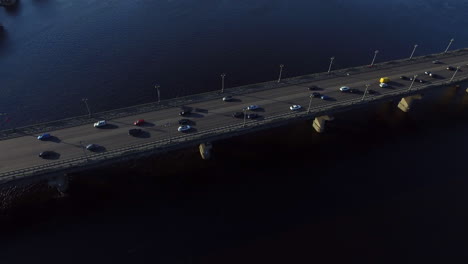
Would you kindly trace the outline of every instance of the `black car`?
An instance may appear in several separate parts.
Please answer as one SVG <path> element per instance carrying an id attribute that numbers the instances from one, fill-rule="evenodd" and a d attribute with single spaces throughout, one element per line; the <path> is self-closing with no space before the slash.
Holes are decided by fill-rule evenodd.
<path id="1" fill-rule="evenodd" d="M 421 83 L 425 83 L 426 81 L 422 79 L 416 79 L 414 80 Z"/>
<path id="2" fill-rule="evenodd" d="M 313 92 L 311 95 L 313 96 L 311 97 L 318 98 L 322 95 L 321 94 L 317 92 Z"/>
<path id="3" fill-rule="evenodd" d="M 236 112 L 231 115 L 235 118 L 240 118 L 244 117 L 244 113 L 242 112 Z"/>
<path id="4" fill-rule="evenodd" d="M 250 113 L 252 114 L 248 114 L 247 117 L 249 119 L 254 119 L 259 117 L 259 115 L 255 113 Z"/>
<path id="5" fill-rule="evenodd" d="M 431 62 L 434 64 L 438 64 L 442 63 L 438 60 L 435 60 Z"/>
<path id="6" fill-rule="evenodd" d="M 377 93 L 373 90 L 370 89 L 366 91 L 368 92 L 366 93 L 370 94 L 374 94 Z"/>
<path id="7" fill-rule="evenodd" d="M 142 133 L 142 129 L 139 129 L 136 128 L 128 130 L 128 134 L 132 136 L 136 136 L 141 134 Z"/>
<path id="8" fill-rule="evenodd" d="M 233 100 L 233 97 L 231 96 L 226 96 L 222 98 L 223 101 L 228 102 Z"/>
<path id="9" fill-rule="evenodd" d="M 445 69 L 452 71 L 456 70 L 455 69 L 455 67 L 449 66 Z"/>
<path id="10" fill-rule="evenodd" d="M 184 110 L 178 113 L 180 114 L 178 115 L 182 116 L 186 116 L 191 114 L 191 110 Z"/>
<path id="11" fill-rule="evenodd" d="M 39 154 L 38 156 L 44 159 L 50 158 L 51 157 L 55 155 L 55 152 L 51 151 L 44 151 L 40 153 Z"/>
<path id="12" fill-rule="evenodd" d="M 400 76 L 400 79 L 405 80 L 410 80 L 410 78 L 406 76 Z"/>
<path id="13" fill-rule="evenodd" d="M 177 122 L 181 125 L 192 125 L 193 123 L 194 122 L 188 119 L 182 119 Z"/>
<path id="14" fill-rule="evenodd" d="M 312 86 L 311 86 L 307 89 L 309 89 L 309 91 L 319 90 L 319 87 L 318 87 L 314 85 Z"/>

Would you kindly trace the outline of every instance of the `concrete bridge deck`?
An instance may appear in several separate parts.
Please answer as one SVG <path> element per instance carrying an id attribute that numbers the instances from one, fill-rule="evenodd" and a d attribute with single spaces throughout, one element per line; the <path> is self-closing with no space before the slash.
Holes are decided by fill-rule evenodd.
<path id="1" fill-rule="evenodd" d="M 460 67 L 452 81 L 457 82 L 468 79 L 468 48 L 443 54 L 433 55 L 378 64 L 371 68 L 365 66 L 334 71 L 330 74 L 322 73 L 285 79 L 279 84 L 272 82 L 228 89 L 222 94 L 215 92 L 162 102 L 162 106 L 146 105 L 128 111 L 101 113 L 91 118 L 83 117 L 53 124 L 45 124 L 35 127 L 22 128 L 15 131 L 1 131 L 0 147 L 0 184 L 26 178 L 40 178 L 55 173 L 65 173 L 146 155 L 216 140 L 284 124 L 299 119 L 309 119 L 339 111 L 344 111 L 382 101 L 405 97 L 429 89 L 447 85 L 456 72 L 447 70 L 447 66 Z M 255 112 L 261 116 L 257 119 L 249 120 L 243 125 L 243 119 L 232 118 L 232 113 L 241 111 L 245 107 L 252 104 L 260 105 L 261 109 Z M 127 135 L 128 129 L 135 127 L 131 124 L 138 119 L 145 119 L 148 123 L 142 127 L 145 133 L 140 138 Z M 182 118 L 188 118 L 195 122 L 194 129 L 187 133 L 177 132 L 178 122 Z M 308 86 L 315 85 L 321 88 L 320 93 L 329 96 L 330 100 L 310 99 Z M 413 84 L 411 91 L 407 91 L 412 81 L 398 79 L 400 75 L 415 76 L 428 82 L 422 84 L 417 82 Z M 38 157 L 38 153 L 47 150 L 56 151 L 60 156 L 55 159 L 47 160 Z M 95 153 L 83 150 L 82 146 L 91 143 L 98 144 L 104 147 L 103 151 Z M 100 129 L 93 127 L 93 122 L 103 117 L 107 118 L 109 127 Z M 181 105 L 195 109 L 189 117 L 178 116 Z M 378 79 L 385 76 L 393 80 L 389 88 L 380 88 Z M 53 135 L 53 139 L 48 141 L 40 141 L 36 139 L 37 135 L 45 131 Z M 343 93 L 338 90 L 341 85 L 359 89 L 361 93 Z M 374 90 L 376 94 L 369 94 L 362 100 L 366 84 L 370 84 L 369 89 Z M 301 104 L 302 111 L 293 112 L 288 108 L 294 104 Z M 221 97 L 233 94 L 234 102 L 222 102 Z M 432 78 L 424 74 L 424 70 L 437 74 L 440 78 Z M 442 64 L 432 64 L 435 59 L 440 60 Z M 306 111 L 311 101 L 310 112 Z"/>

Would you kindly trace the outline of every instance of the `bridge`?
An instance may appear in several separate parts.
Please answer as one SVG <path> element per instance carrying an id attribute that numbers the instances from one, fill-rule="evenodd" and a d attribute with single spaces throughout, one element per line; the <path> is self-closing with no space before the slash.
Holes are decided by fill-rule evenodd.
<path id="1" fill-rule="evenodd" d="M 411 110 L 414 100 L 421 99 L 424 91 L 454 85 L 468 79 L 468 48 L 454 51 L 375 64 L 371 67 L 367 65 L 243 86 L 167 100 L 94 114 L 89 116 L 82 116 L 10 130 L 0 131 L 0 184 L 16 184 L 20 182 L 48 180 L 60 188 L 66 188 L 67 182 L 63 175 L 70 173 L 107 165 L 122 161 L 195 146 L 199 146 L 201 156 L 206 160 L 210 157 L 212 142 L 236 136 L 283 125 L 300 120 L 310 120 L 314 129 L 320 133 L 325 132 L 326 121 L 333 120 L 333 114 L 360 108 L 388 101 L 399 100 L 398 108 L 406 112 Z M 128 136 L 128 130 L 135 127 L 132 122 L 142 118 L 147 122 L 140 127 L 144 132 L 137 136 Z M 193 123 L 192 129 L 184 133 L 178 131 L 180 118 L 190 119 Z M 254 119 L 232 117 L 233 112 L 257 113 L 258 117 Z M 46 149 L 57 153 L 50 159 L 42 159 L 37 155 Z M 93 143 L 103 147 L 95 152 L 87 151 L 84 146 Z M 103 119 L 107 120 L 108 126 L 101 128 L 95 128 L 92 123 Z M 388 77 L 390 81 L 388 87 L 381 88 L 378 81 L 382 77 Z M 50 133 L 53 137 L 46 141 L 37 140 L 37 136 L 45 132 Z M 192 113 L 185 117 L 178 116 L 181 109 L 191 109 Z M 328 96 L 327 100 L 310 96 L 313 91 Z M 259 105 L 260 109 L 253 111 L 244 110 L 248 105 Z M 343 86 L 349 86 L 353 92 L 342 92 L 338 89 Z M 411 78 L 417 77 L 416 81 L 401 79 L 401 74 Z M 301 109 L 294 111 L 289 108 L 293 105 L 302 105 Z M 226 103 L 222 98 L 229 95 L 234 99 Z M 425 74 L 426 70 L 432 72 L 436 78 Z M 316 86 L 316 90 L 310 91 L 311 86 Z"/>

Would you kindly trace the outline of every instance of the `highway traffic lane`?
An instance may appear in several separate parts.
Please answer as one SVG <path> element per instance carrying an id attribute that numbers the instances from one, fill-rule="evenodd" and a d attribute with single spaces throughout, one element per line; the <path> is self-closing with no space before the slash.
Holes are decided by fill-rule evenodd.
<path id="1" fill-rule="evenodd" d="M 296 92 L 297 94 L 297 88 L 301 90 L 305 87 L 301 86 L 290 86 L 292 87 L 287 87 L 279 88 L 277 89 L 280 94 L 286 92 L 291 92 L 290 90 L 292 89 L 296 89 L 293 93 Z M 271 107 L 271 114 L 269 110 L 268 115 L 273 115 L 277 113 L 283 112 L 284 110 L 278 106 L 278 108 L 269 106 L 270 109 Z M 107 133 L 103 139 L 100 140 L 108 140 L 109 144 L 116 145 L 116 140 L 115 138 L 109 137 L 110 133 Z M 308 103 L 308 98 L 303 98 L 303 96 L 298 96 L 300 97 L 295 96 L 297 97 L 288 97 L 289 100 L 302 100 L 302 105 L 305 105 L 306 100 Z M 207 126 L 207 129 L 213 126 L 213 125 L 217 125 L 219 121 L 223 124 L 225 123 L 224 120 L 219 119 L 221 120 L 217 120 L 214 122 L 209 122 L 210 125 Z M 345 100 L 345 97 L 341 98 L 342 95 L 336 90 L 330 93 L 336 94 L 338 95 L 336 97 L 340 100 Z M 99 139 L 95 136 L 99 134 L 100 133 L 93 133 L 96 131 L 87 131 L 92 133 L 91 137 L 90 138 L 92 140 L 97 140 Z M 136 142 L 131 142 L 131 140 L 124 139 L 124 145 L 133 144 Z M 71 152 L 76 152 L 76 148 L 76 145 L 71 144 L 75 149 L 70 149 L 70 146 L 66 146 L 68 150 L 69 149 L 73 151 Z M 271 90 L 267 91 L 263 91 L 265 92 L 267 97 L 272 95 Z M 77 130 L 78 135 L 83 139 L 82 135 L 83 131 L 79 131 Z M 204 106 L 203 105 L 209 104 L 212 102 L 204 102 L 200 105 Z M 350 97 L 355 95 L 346 94 L 344 95 Z M 119 133 L 118 138 L 122 137 L 122 133 Z M 329 88 L 325 87 L 324 87 L 326 92 Z M 317 82 L 311 82 L 311 84 L 315 84 Z M 267 101 L 265 105 L 270 105 Z M 176 132 L 172 132 L 172 134 L 176 135 Z M 160 114 L 163 112 L 157 112 L 156 113 Z M 168 113 L 163 113 L 164 116 Z M 93 130 L 94 129 L 91 125 L 91 129 Z M 306 89 L 306 93 L 310 93 L 307 91 Z M 177 113 L 178 112 L 178 108 L 176 112 Z M 85 138 L 86 141 L 88 138 Z M 327 82 L 328 84 L 331 82 Z M 221 103 L 225 103 L 223 102 L 221 101 Z M 169 119 L 169 121 L 171 120 L 173 119 Z M 297 99 L 294 98 L 299 98 Z"/>

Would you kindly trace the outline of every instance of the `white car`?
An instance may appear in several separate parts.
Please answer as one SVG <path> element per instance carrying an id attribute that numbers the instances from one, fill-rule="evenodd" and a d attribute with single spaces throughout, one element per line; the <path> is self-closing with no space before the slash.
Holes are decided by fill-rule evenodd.
<path id="1" fill-rule="evenodd" d="M 292 105 L 291 107 L 290 105 L 290 110 L 294 111 L 298 110 L 302 108 L 301 105 Z"/>
<path id="2" fill-rule="evenodd" d="M 350 90 L 351 89 L 347 86 L 342 86 L 342 88 L 341 86 L 339 90 L 342 92 L 349 92 Z"/>
<path id="3" fill-rule="evenodd" d="M 180 132 L 184 132 L 190 130 L 191 128 L 191 126 L 189 125 L 182 125 L 178 127 L 178 131 Z"/>
<path id="4" fill-rule="evenodd" d="M 104 120 L 100 120 L 102 121 L 99 121 L 95 123 L 94 122 L 94 127 L 98 128 L 101 127 L 108 125 L 106 124 L 108 123 Z"/>
<path id="5" fill-rule="evenodd" d="M 247 107 L 247 110 L 255 110 L 261 108 L 257 105 L 251 105 Z"/>
<path id="6" fill-rule="evenodd" d="M 380 83 L 379 87 L 380 86 L 382 88 L 388 87 L 388 84 L 386 83 Z"/>

